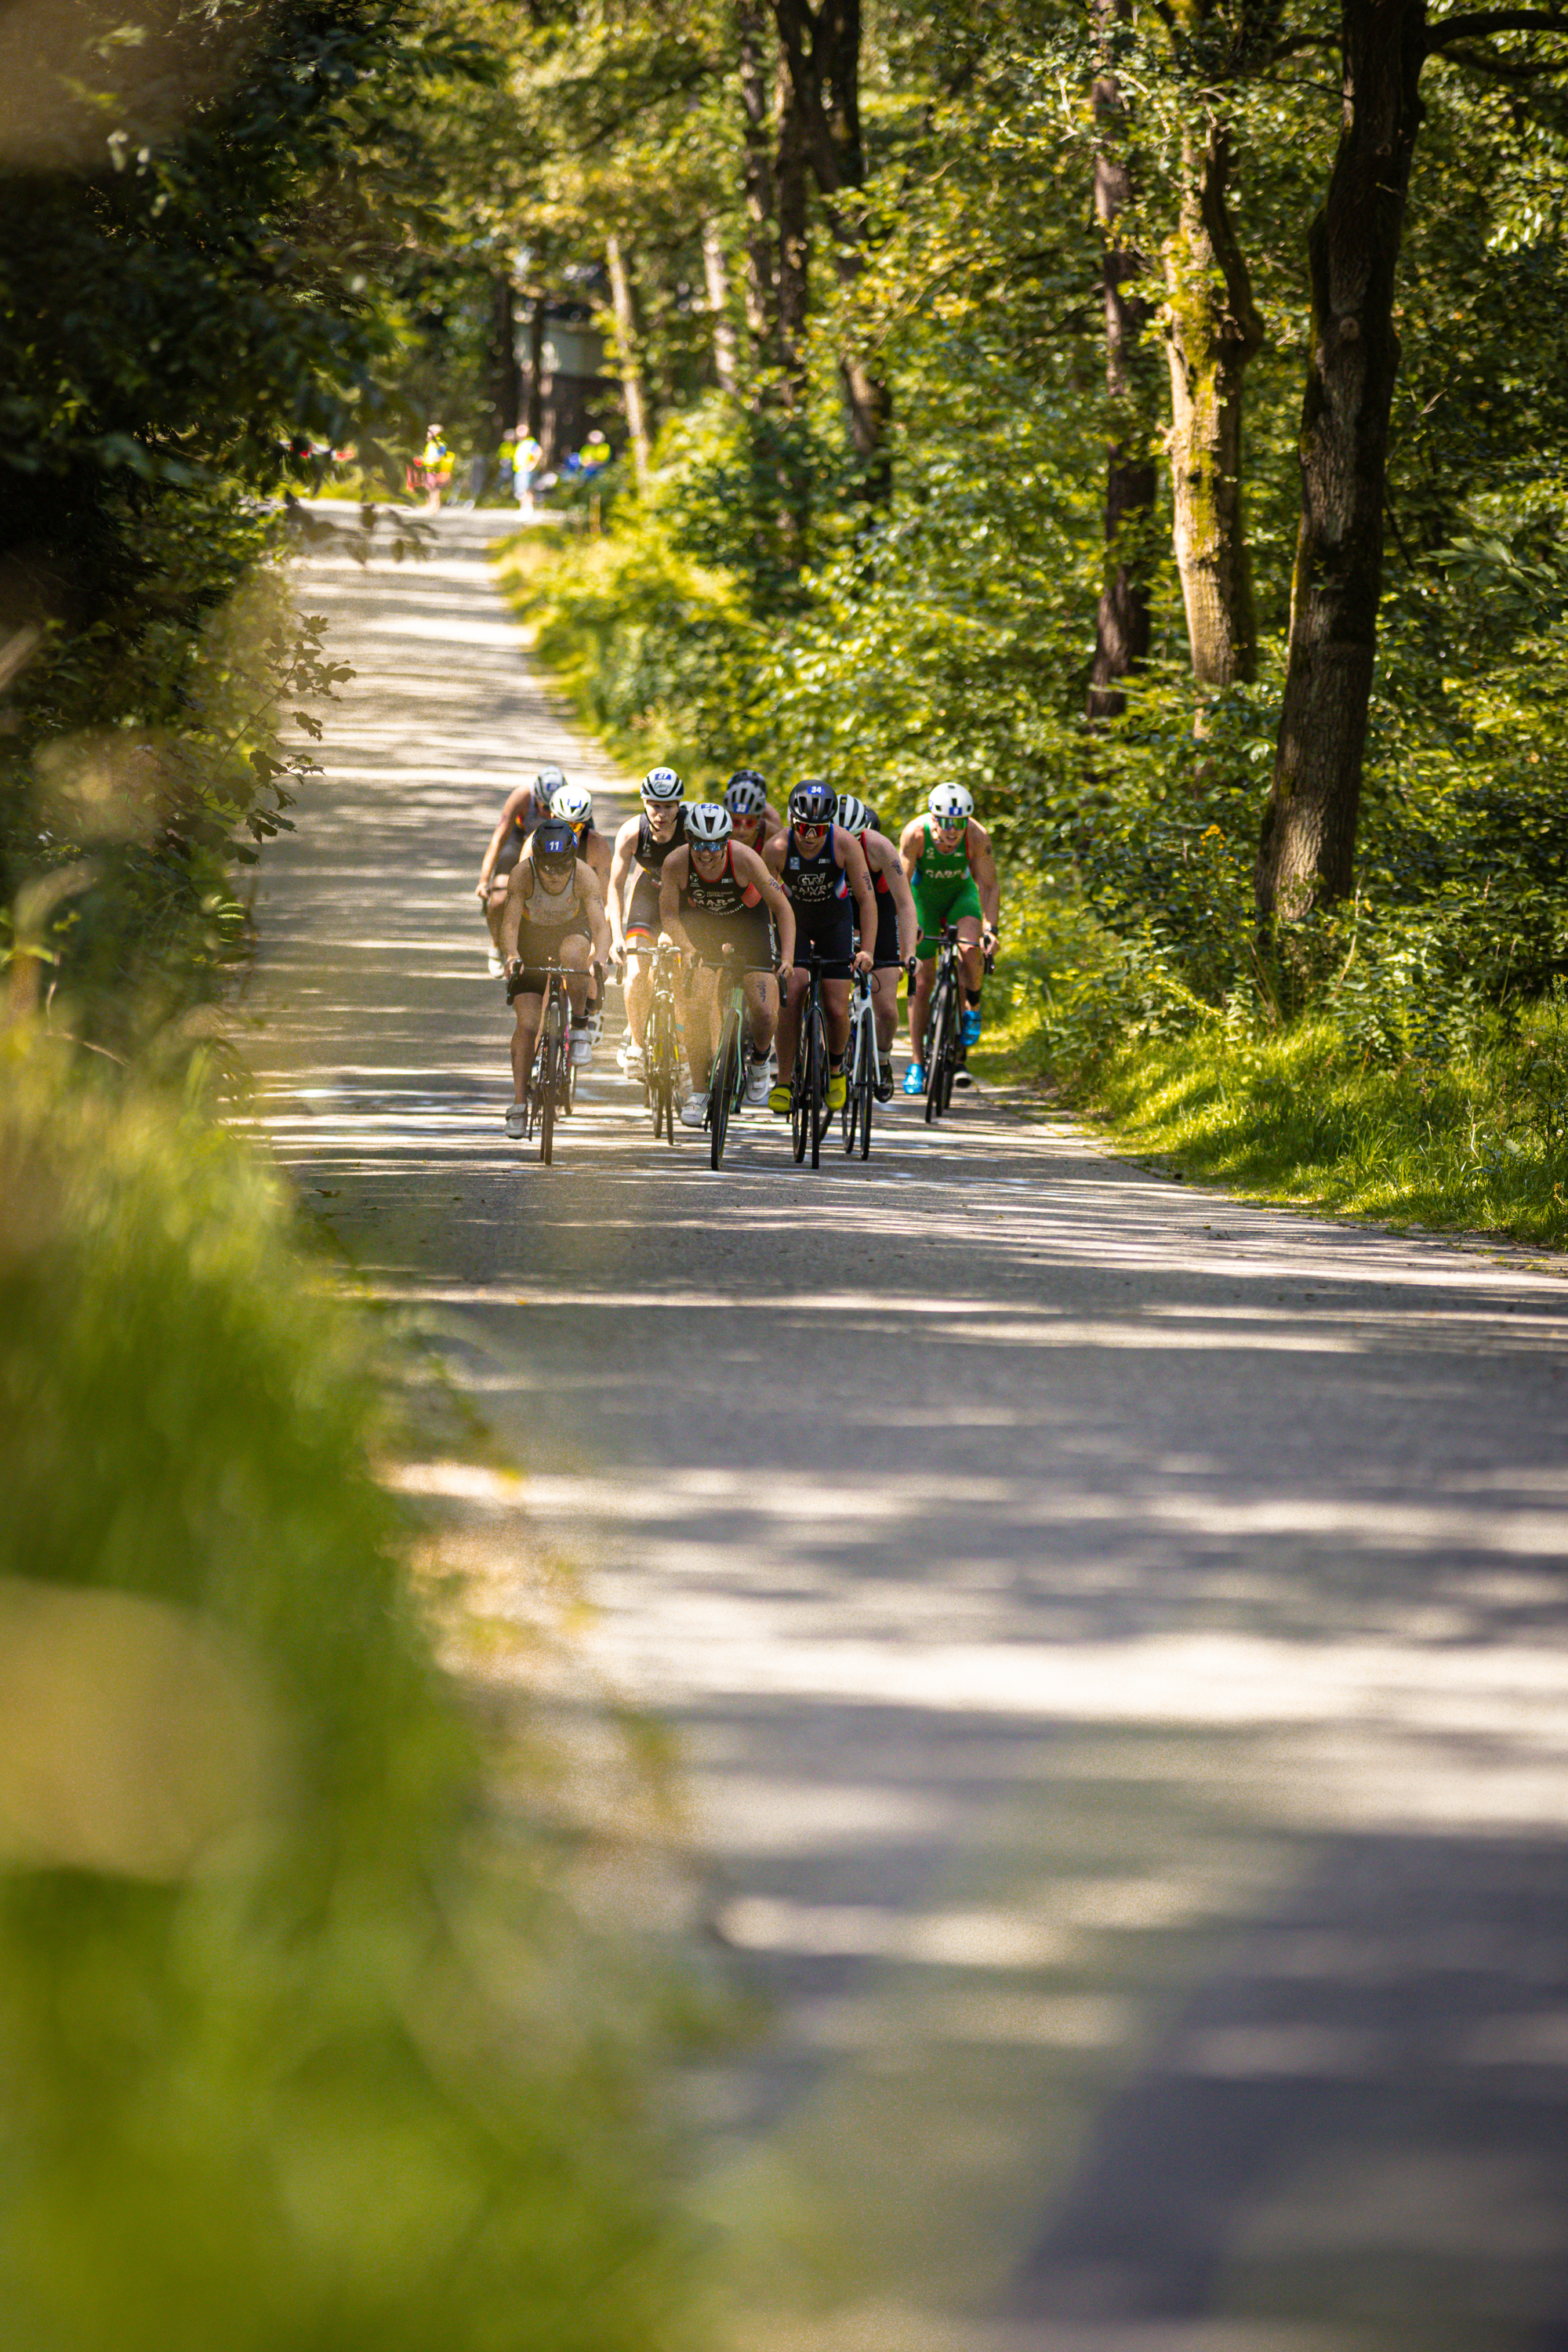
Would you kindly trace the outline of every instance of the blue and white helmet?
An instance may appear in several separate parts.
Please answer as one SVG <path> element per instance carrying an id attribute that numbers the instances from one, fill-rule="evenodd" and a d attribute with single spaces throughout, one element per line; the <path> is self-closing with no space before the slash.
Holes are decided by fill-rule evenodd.
<path id="1" fill-rule="evenodd" d="M 542 767 L 535 777 L 535 789 L 538 798 L 548 806 L 553 795 L 567 781 L 564 772 L 557 765 L 551 763 Z"/>
<path id="2" fill-rule="evenodd" d="M 643 780 L 640 788 L 640 795 L 645 803 L 669 804 L 683 801 L 685 789 L 683 780 L 674 769 L 668 766 L 659 766 L 649 771 Z"/>

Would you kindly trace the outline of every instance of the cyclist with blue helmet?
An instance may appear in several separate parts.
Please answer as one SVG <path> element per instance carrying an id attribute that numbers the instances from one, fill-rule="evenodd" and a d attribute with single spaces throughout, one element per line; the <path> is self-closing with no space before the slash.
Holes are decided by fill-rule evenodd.
<path id="1" fill-rule="evenodd" d="M 585 1062 L 591 1052 L 591 1041 L 578 1034 L 591 984 L 602 972 L 610 950 L 610 934 L 597 877 L 578 854 L 574 830 L 563 821 L 547 817 L 533 832 L 510 877 L 500 929 L 503 964 L 513 996 L 516 1024 L 511 1046 L 515 1099 L 507 1115 L 507 1134 L 521 1137 L 524 1125 L 523 1101 L 549 982 L 547 966 L 557 963 L 569 972 L 565 984 L 574 1019 L 573 1060 Z"/>
<path id="2" fill-rule="evenodd" d="M 783 885 L 796 917 L 795 963 L 784 992 L 777 1039 L 779 1077 L 768 1098 L 770 1109 L 787 1116 L 802 1003 L 808 988 L 810 954 L 815 946 L 822 964 L 822 998 L 829 1060 L 828 1108 L 840 1109 L 847 1095 L 842 1059 L 848 1041 L 850 972 L 872 970 L 878 925 L 877 899 L 859 841 L 837 824 L 838 796 L 830 783 L 812 778 L 797 785 L 789 797 L 787 827 L 769 842 L 765 862 Z"/>

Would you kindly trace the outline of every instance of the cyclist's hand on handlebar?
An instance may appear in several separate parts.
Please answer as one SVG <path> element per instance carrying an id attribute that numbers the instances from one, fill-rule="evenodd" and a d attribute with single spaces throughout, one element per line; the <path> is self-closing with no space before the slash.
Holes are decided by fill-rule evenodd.
<path id="1" fill-rule="evenodd" d="M 912 955 L 905 959 L 904 969 L 910 988 L 913 989 L 916 983 L 918 973 L 918 959 Z"/>
<path id="2" fill-rule="evenodd" d="M 858 974 L 864 975 L 869 974 L 873 969 L 873 957 L 870 951 L 865 949 L 859 949 L 855 955 L 853 968 Z"/>
<path id="3" fill-rule="evenodd" d="M 792 961 L 781 961 L 776 969 L 776 975 L 781 988 L 787 987 L 795 968 Z"/>
<path id="4" fill-rule="evenodd" d="M 474 895 L 482 904 L 488 897 L 491 883 L 482 876 L 476 884 Z"/>

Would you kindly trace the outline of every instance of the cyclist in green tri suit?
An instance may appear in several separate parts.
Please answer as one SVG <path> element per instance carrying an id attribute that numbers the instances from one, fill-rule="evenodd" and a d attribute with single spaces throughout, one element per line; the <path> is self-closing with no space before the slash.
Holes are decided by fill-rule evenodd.
<path id="1" fill-rule="evenodd" d="M 904 827 L 899 853 L 911 888 L 920 925 L 917 976 L 908 1002 L 912 1057 L 903 1083 L 906 1096 L 922 1094 L 927 1080 L 923 1062 L 925 1024 L 941 932 L 949 921 L 957 924 L 964 1003 L 960 1032 L 963 1048 L 974 1044 L 982 1032 L 981 998 L 984 954 L 995 946 L 999 912 L 999 885 L 988 835 L 973 817 L 973 797 L 963 786 L 946 782 L 932 789 L 927 813 Z"/>

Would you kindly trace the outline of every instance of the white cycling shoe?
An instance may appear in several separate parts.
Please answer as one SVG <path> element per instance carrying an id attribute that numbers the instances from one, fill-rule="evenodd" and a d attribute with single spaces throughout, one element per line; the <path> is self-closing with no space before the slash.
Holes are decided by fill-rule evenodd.
<path id="1" fill-rule="evenodd" d="M 700 1129 L 706 1125 L 707 1105 L 707 1095 L 692 1092 L 679 1104 L 679 1116 L 681 1124 L 690 1129 Z"/>
<path id="2" fill-rule="evenodd" d="M 748 1108 L 766 1108 L 771 1084 L 769 1062 L 767 1056 L 751 1062 L 746 1074 L 743 1101 Z"/>
<path id="3" fill-rule="evenodd" d="M 506 1135 L 512 1139 L 521 1139 L 526 1134 L 526 1113 L 524 1106 L 517 1103 L 508 1108 L 505 1118 Z"/>
<path id="4" fill-rule="evenodd" d="M 616 1058 L 620 1068 L 628 1080 L 639 1081 L 644 1077 L 646 1066 L 643 1050 L 628 1039 L 618 1051 Z"/>
<path id="5" fill-rule="evenodd" d="M 593 1058 L 594 1040 L 592 1032 L 589 1028 L 574 1026 L 570 1043 L 570 1060 L 573 1065 L 580 1067 L 590 1064 Z"/>

